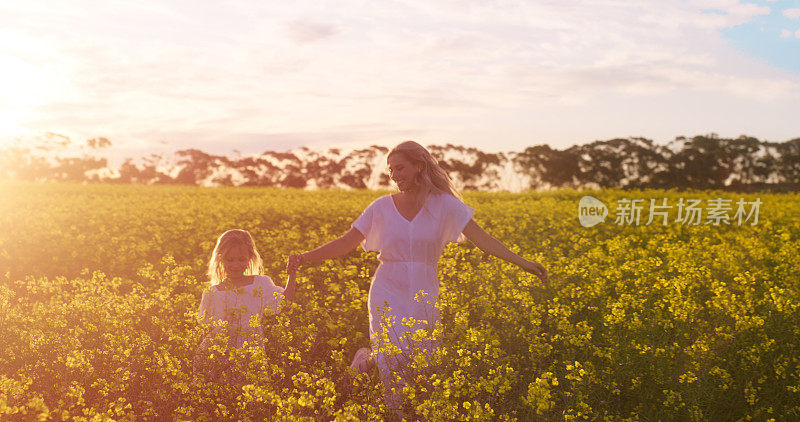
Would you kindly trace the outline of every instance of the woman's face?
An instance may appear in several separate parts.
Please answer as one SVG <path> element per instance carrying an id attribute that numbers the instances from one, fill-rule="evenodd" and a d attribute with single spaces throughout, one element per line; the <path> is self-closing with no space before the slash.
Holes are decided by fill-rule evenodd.
<path id="1" fill-rule="evenodd" d="M 248 264 L 249 260 L 248 251 L 243 247 L 238 245 L 233 247 L 222 255 L 222 263 L 228 276 L 242 276 Z"/>
<path id="2" fill-rule="evenodd" d="M 399 191 L 406 191 L 416 187 L 416 176 L 420 170 L 418 165 L 415 165 L 406 159 L 404 155 L 399 153 L 394 153 L 388 159 L 390 178 L 397 184 Z"/>

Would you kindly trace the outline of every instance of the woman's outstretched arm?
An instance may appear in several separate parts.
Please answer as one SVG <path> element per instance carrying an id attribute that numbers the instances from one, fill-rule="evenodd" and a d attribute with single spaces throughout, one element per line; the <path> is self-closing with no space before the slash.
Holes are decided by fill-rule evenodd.
<path id="1" fill-rule="evenodd" d="M 287 272 L 295 271 L 302 265 L 311 262 L 323 260 L 340 256 L 345 254 L 355 249 L 364 238 L 363 234 L 355 228 L 351 228 L 348 232 L 338 238 L 331 241 L 313 250 L 300 254 L 296 254 L 290 255 L 287 265 Z"/>
<path id="2" fill-rule="evenodd" d="M 472 218 L 466 225 L 462 233 L 481 250 L 484 252 L 514 264 L 526 271 L 535 275 L 545 284 L 549 283 L 547 272 L 543 265 L 539 263 L 526 260 L 513 252 L 500 242 L 484 231 Z"/>

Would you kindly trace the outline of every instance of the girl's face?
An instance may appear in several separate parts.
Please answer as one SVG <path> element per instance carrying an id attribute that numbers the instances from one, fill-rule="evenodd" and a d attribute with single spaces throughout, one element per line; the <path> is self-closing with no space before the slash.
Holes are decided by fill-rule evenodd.
<path id="1" fill-rule="evenodd" d="M 237 244 L 222 255 L 222 263 L 225 269 L 226 274 L 230 276 L 241 276 L 246 268 L 250 259 L 247 249 Z"/>
<path id="2" fill-rule="evenodd" d="M 416 187 L 416 176 L 421 170 L 418 165 L 415 165 L 406 159 L 404 155 L 399 153 L 394 153 L 388 159 L 390 178 L 397 184 L 399 191 L 406 191 Z"/>

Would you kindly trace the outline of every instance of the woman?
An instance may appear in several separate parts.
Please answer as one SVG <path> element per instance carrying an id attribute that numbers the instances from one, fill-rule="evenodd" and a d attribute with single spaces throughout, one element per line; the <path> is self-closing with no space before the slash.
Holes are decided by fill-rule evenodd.
<path id="1" fill-rule="evenodd" d="M 360 245 L 367 251 L 380 251 L 380 264 L 371 283 L 368 302 L 371 338 L 377 347 L 373 355 L 383 381 L 385 398 L 390 408 L 395 408 L 399 403 L 399 385 L 392 382 L 391 374 L 401 371 L 404 362 L 384 350 L 386 339 L 406 357 L 411 345 L 405 335 L 425 326 L 432 326 L 440 320 L 436 305 L 439 289 L 437 267 L 439 257 L 448 242 L 462 242 L 465 236 L 484 252 L 515 264 L 524 270 L 534 274 L 547 284 L 547 272 L 541 264 L 529 261 L 517 255 L 487 233 L 472 219 L 473 209 L 463 203 L 449 178 L 433 156 L 422 145 L 409 140 L 394 148 L 387 157 L 390 175 L 400 192 L 378 198 L 370 204 L 344 235 L 308 252 L 290 256 L 286 271 L 291 272 L 303 264 L 344 255 Z M 358 362 L 369 349 L 361 349 L 357 354 L 353 365 Z M 403 324 L 403 318 L 413 317 L 417 324 Z M 381 320 L 387 321 L 386 329 L 381 327 Z M 420 289 L 426 293 L 418 296 Z M 418 299 L 426 294 L 424 301 Z"/>

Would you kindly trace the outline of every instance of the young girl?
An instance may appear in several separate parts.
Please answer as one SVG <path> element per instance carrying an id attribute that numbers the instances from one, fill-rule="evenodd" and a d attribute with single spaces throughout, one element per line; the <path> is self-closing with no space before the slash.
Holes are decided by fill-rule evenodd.
<path id="1" fill-rule="evenodd" d="M 223 373 L 228 373 L 230 363 L 226 358 L 220 363 L 211 362 L 209 350 L 218 334 L 223 333 L 228 340 L 228 348 L 243 348 L 246 344 L 260 344 L 263 338 L 263 332 L 257 317 L 265 312 L 276 313 L 280 310 L 279 305 L 282 300 L 293 301 L 296 288 L 295 272 L 290 270 L 285 289 L 275 285 L 269 276 L 258 275 L 262 270 L 262 260 L 255 246 L 252 236 L 246 230 L 228 230 L 218 238 L 209 263 L 208 274 L 211 285 L 203 293 L 197 316 L 200 323 L 211 326 L 211 329 L 201 342 L 194 362 L 194 373 L 205 372 L 213 379 L 219 380 Z"/>

